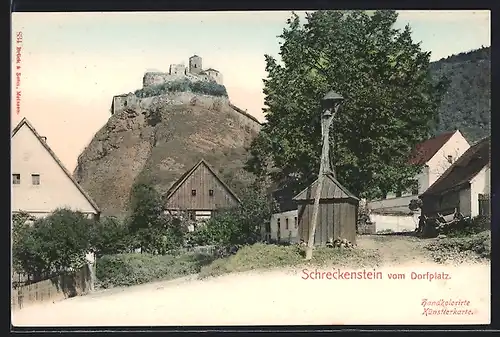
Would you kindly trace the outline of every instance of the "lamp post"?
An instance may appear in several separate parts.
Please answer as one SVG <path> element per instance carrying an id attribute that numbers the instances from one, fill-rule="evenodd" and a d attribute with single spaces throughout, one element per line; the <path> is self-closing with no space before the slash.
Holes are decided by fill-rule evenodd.
<path id="1" fill-rule="evenodd" d="M 329 155 L 329 130 L 333 120 L 343 99 L 343 97 L 333 91 L 329 91 L 321 100 L 321 105 L 323 110 L 321 122 L 322 144 L 322 150 L 320 162 L 320 167 L 318 177 L 311 222 L 308 243 L 306 253 L 306 260 L 310 260 L 312 258 L 312 254 L 319 210 L 319 205 L 323 184 L 324 178 L 326 174 L 332 172 L 332 168 L 330 164 Z"/>

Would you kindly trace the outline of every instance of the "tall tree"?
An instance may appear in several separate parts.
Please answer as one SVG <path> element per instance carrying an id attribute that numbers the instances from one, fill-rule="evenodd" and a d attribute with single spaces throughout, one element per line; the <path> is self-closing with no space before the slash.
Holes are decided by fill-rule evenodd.
<path id="1" fill-rule="evenodd" d="M 275 182 L 290 186 L 297 191 L 313 181 L 317 176 L 321 149 L 320 120 L 321 113 L 320 100 L 327 91 L 334 90 L 346 98 L 332 125 L 331 141 L 333 164 L 338 177 L 352 192 L 365 197 L 371 197 L 408 187 L 419 168 L 407 165 L 408 156 L 415 144 L 426 138 L 437 121 L 437 109 L 445 88 L 444 81 L 433 82 L 429 73 L 429 61 L 430 53 L 421 51 L 420 44 L 412 42 L 410 26 L 400 30 L 393 28 L 398 13 L 391 10 L 379 10 L 370 15 L 364 11 L 319 11 L 307 14 L 305 24 L 301 24 L 299 17 L 293 13 L 281 35 L 280 52 L 281 62 L 265 54 L 267 77 L 264 81 L 266 123 L 250 148 L 250 157 L 246 168 L 261 177 L 268 176 Z"/>

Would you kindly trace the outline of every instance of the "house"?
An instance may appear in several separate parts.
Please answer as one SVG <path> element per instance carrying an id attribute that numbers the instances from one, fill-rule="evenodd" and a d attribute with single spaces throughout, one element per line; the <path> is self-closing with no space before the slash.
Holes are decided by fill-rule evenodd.
<path id="1" fill-rule="evenodd" d="M 218 210 L 238 206 L 241 202 L 234 192 L 224 183 L 206 161 L 202 159 L 180 177 L 167 192 L 164 197 L 165 211 L 173 215 L 179 215 L 183 212 L 187 212 L 192 220 L 200 221 L 208 219 Z"/>
<path id="2" fill-rule="evenodd" d="M 490 165 L 490 145 L 491 141 L 490 137 L 486 137 L 472 146 L 449 167 L 420 197 L 422 201 L 422 214 L 428 217 L 434 217 L 439 213 L 443 215 L 448 215 L 458 211 L 463 215 L 473 217 L 479 215 L 490 215 L 491 170 Z"/>
<path id="3" fill-rule="evenodd" d="M 295 210 L 290 210 L 272 214 L 270 222 L 270 228 L 267 232 L 266 240 L 271 240 L 279 242 L 285 242 L 298 243 L 298 209 L 293 209 Z"/>
<path id="4" fill-rule="evenodd" d="M 358 213 L 359 199 L 351 193 L 343 186 L 339 183 L 332 173 L 326 173 L 320 198 L 318 218 L 314 242 L 318 245 L 326 244 L 329 241 L 339 238 L 349 240 L 354 244 L 356 241 L 356 228 Z M 314 198 L 318 183 L 318 179 L 308 187 L 296 195 L 293 199 L 298 205 L 298 227 L 297 240 L 300 241 L 308 242 L 314 205 Z"/>
<path id="5" fill-rule="evenodd" d="M 391 230 L 394 231 L 412 231 L 417 227 L 418 223 L 419 212 L 413 212 L 409 210 L 410 200 L 415 199 L 425 191 L 465 152 L 470 148 L 470 145 L 459 130 L 451 132 L 444 133 L 418 144 L 410 156 L 409 164 L 422 166 L 422 171 L 414 177 L 418 185 L 406 191 L 391 192 L 383 199 L 369 201 L 368 206 L 371 220 L 375 225 L 377 231 Z"/>
<path id="6" fill-rule="evenodd" d="M 12 213 L 24 211 L 38 218 L 46 216 L 58 208 L 67 208 L 87 214 L 89 218 L 98 218 L 100 214 L 98 206 L 75 180 L 48 145 L 46 137 L 41 137 L 25 117 L 13 130 L 11 140 L 12 199 L 11 208 Z"/>

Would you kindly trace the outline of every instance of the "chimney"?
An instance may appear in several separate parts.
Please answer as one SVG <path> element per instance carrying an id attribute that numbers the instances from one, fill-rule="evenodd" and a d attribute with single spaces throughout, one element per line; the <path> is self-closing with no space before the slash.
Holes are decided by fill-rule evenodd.
<path id="1" fill-rule="evenodd" d="M 40 137 L 42 141 L 46 142 L 47 141 L 47 137 L 43 136 Z"/>

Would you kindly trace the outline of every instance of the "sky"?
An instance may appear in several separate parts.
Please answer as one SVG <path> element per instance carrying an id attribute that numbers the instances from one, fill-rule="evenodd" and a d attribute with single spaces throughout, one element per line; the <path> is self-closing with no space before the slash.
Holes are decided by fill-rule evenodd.
<path id="1" fill-rule="evenodd" d="M 214 68 L 222 72 L 231 103 L 247 111 L 261 121 L 265 119 L 262 111 L 264 100 L 262 79 L 266 77 L 264 54 L 279 56 L 279 36 L 291 11 L 250 12 L 191 12 L 41 13 L 12 13 L 12 129 L 25 116 L 42 136 L 46 136 L 48 144 L 71 172 L 75 169 L 79 155 L 109 118 L 112 96 L 133 91 L 142 87 L 142 78 L 145 71 L 168 71 L 170 64 L 183 63 L 188 64 L 188 58 L 195 53 L 203 58 L 203 68 Z M 421 41 L 422 50 L 431 51 L 431 61 L 454 54 L 490 45 L 490 11 L 463 11 L 400 11 L 396 28 L 403 28 L 407 23 L 412 27 L 414 41 Z M 17 44 L 18 34 L 22 32 L 22 42 Z M 15 93 L 20 91 L 20 97 L 16 99 Z M 297 12 L 303 18 L 305 12 Z"/>

